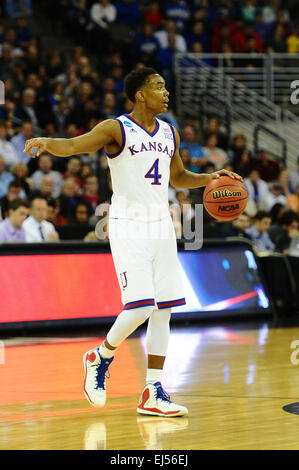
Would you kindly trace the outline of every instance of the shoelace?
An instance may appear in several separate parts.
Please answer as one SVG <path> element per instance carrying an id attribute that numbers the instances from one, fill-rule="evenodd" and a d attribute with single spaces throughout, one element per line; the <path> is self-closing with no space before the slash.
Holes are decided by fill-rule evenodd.
<path id="1" fill-rule="evenodd" d="M 161 383 L 160 385 L 156 386 L 156 398 L 160 398 L 161 400 L 166 401 L 170 403 L 172 403 L 170 399 L 170 398 L 169 394 L 166 393 L 162 387 Z"/>
<path id="2" fill-rule="evenodd" d="M 92 366 L 97 368 L 97 374 L 95 378 L 96 382 L 96 386 L 95 389 L 96 389 L 100 388 L 105 389 L 105 383 L 104 385 L 105 379 L 106 378 L 110 378 L 110 374 L 108 370 L 108 375 L 106 375 L 107 370 L 111 362 L 112 361 L 106 360 L 105 360 L 99 364 Z"/>

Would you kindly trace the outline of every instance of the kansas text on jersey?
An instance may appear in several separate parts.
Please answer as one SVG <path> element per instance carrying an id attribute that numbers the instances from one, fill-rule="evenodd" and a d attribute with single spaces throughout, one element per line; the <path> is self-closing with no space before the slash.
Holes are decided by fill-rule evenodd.
<path id="1" fill-rule="evenodd" d="M 150 221 L 159 220 L 169 215 L 168 192 L 170 172 L 170 163 L 176 149 L 176 141 L 173 126 L 157 118 L 155 130 L 151 133 L 135 121 L 131 116 L 125 114 L 116 118 L 121 127 L 123 141 L 119 152 L 112 154 L 107 154 L 111 174 L 113 194 L 110 210 L 110 217 Z"/>

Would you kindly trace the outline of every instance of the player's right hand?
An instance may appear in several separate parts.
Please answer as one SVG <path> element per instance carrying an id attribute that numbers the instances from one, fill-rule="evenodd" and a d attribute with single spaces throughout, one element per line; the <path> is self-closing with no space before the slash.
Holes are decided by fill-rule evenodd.
<path id="1" fill-rule="evenodd" d="M 27 140 L 23 151 L 24 152 L 28 154 L 33 158 L 37 157 L 41 154 L 47 150 L 47 144 L 48 138 L 40 137 L 36 138 L 35 138 Z M 31 149 L 38 148 L 36 154 L 33 153 Z"/>

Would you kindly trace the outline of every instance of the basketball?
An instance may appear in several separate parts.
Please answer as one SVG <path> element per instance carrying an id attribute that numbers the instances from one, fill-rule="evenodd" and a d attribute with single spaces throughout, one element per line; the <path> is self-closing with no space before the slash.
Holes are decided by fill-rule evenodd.
<path id="1" fill-rule="evenodd" d="M 234 179 L 228 176 L 220 176 L 219 178 L 211 181 L 206 187 L 204 191 L 203 198 L 204 207 L 209 214 L 217 220 L 228 221 L 234 220 L 236 218 L 245 210 L 248 200 L 248 196 L 246 188 L 242 182 L 236 179 Z"/>

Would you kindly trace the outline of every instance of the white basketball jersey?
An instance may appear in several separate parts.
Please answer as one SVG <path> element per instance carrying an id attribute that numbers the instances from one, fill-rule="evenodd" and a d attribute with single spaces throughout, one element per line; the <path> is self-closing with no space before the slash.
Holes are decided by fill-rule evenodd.
<path id="1" fill-rule="evenodd" d="M 156 118 L 156 129 L 151 133 L 135 121 L 131 116 L 124 114 L 117 118 L 121 126 L 123 141 L 120 151 L 115 154 L 107 154 L 109 167 L 111 174 L 113 194 L 109 214 L 113 218 L 123 218 L 148 221 L 154 221 L 169 216 L 168 192 L 170 172 L 170 165 L 171 159 L 175 152 L 176 142 L 174 130 L 171 125 Z"/>

